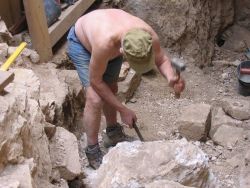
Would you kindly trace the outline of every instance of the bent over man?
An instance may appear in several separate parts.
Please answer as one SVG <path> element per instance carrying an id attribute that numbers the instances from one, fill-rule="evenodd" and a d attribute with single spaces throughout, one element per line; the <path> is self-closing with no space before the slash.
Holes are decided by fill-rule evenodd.
<path id="1" fill-rule="evenodd" d="M 75 24 L 70 30 L 68 36 L 68 54 L 76 68 L 80 79 L 86 91 L 86 102 L 84 112 L 84 125 L 87 137 L 87 142 L 88 146 L 85 150 L 89 163 L 92 168 L 97 169 L 101 164 L 103 155 L 98 143 L 98 134 L 100 126 L 101 115 L 102 109 L 106 119 L 106 136 L 104 139 L 104 145 L 107 147 L 116 145 L 118 142 L 131 140 L 131 138 L 124 134 L 123 129 L 117 121 L 117 111 L 120 115 L 121 119 L 124 124 L 131 128 L 137 119 L 135 112 L 123 105 L 115 96 L 118 89 L 117 82 L 123 58 L 125 59 L 136 72 L 140 74 L 145 73 L 151 70 L 155 64 L 163 76 L 167 79 L 169 86 L 174 88 L 175 92 L 180 93 L 183 91 L 185 85 L 183 79 L 177 76 L 173 70 L 169 59 L 165 54 L 163 50 L 160 46 L 159 38 L 153 29 L 146 23 L 142 20 L 124 11 L 117 9 L 99 9 L 91 12 L 79 18 Z"/>

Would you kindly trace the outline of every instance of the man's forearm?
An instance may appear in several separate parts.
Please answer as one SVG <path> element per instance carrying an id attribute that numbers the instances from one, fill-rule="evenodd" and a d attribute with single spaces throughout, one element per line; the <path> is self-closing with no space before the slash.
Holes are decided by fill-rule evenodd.
<path id="1" fill-rule="evenodd" d="M 94 83 L 96 82 L 91 82 L 91 85 L 100 97 L 107 103 L 111 106 L 115 108 L 116 110 L 120 112 L 125 108 L 126 108 L 117 98 L 110 89 L 105 82 L 101 81 L 102 82 Z"/>

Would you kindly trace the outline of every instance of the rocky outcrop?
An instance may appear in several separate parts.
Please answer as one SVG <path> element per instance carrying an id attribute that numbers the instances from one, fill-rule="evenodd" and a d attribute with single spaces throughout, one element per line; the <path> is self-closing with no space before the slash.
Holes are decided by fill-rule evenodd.
<path id="1" fill-rule="evenodd" d="M 63 187 L 68 187 L 67 180 L 71 180 L 82 175 L 79 159 L 77 140 L 74 135 L 61 127 L 55 127 L 55 125 L 48 123 L 42 111 L 41 105 L 39 102 L 41 98 L 41 83 L 39 79 L 32 70 L 24 69 L 12 69 L 16 75 L 14 81 L 7 86 L 0 97 L 0 173 L 0 187 L 46 187 L 50 188 Z M 66 83 L 69 79 L 64 79 L 61 84 Z M 57 92 L 62 93 L 63 89 L 58 88 Z M 68 93 L 63 93 L 66 97 Z M 52 186 L 51 182 L 55 183 Z"/>
<path id="2" fill-rule="evenodd" d="M 120 7 L 133 14 L 141 18 L 150 24 L 156 31 L 159 35 L 162 45 L 167 48 L 179 53 L 179 55 L 184 57 L 190 61 L 200 65 L 209 64 L 214 51 L 214 40 L 218 33 L 222 31 L 231 24 L 233 23 L 234 15 L 234 1 L 230 0 L 226 1 L 222 0 L 203 1 L 181 0 L 169 1 L 161 0 L 157 1 L 147 0 L 140 0 L 136 1 L 132 0 L 112 1 L 116 6 Z"/>
<path id="3" fill-rule="evenodd" d="M 0 134 L 0 164 L 1 178 L 13 179 L 19 182 L 21 187 L 31 187 L 31 178 L 34 185 L 43 185 L 42 181 L 46 181 L 49 182 L 52 166 L 50 158 L 48 145 L 49 143 L 46 135 L 44 132 L 44 126 L 45 120 L 42 112 L 39 106 L 38 102 L 40 83 L 33 71 L 24 69 L 19 69 L 14 71 L 15 73 L 15 81 L 6 88 L 6 93 L 4 96 L 0 96 L 0 125 L 1 129 Z M 33 170 L 29 169 L 29 166 L 24 164 L 24 160 L 33 158 Z M 16 173 L 20 168 L 24 177 L 18 175 L 21 179 L 17 178 Z"/>
<path id="4" fill-rule="evenodd" d="M 214 184 L 215 179 L 211 178 L 212 176 L 208 168 L 208 159 L 204 153 L 196 146 L 188 142 L 184 139 L 176 141 L 166 141 L 144 142 L 136 141 L 132 143 L 124 142 L 111 149 L 104 157 L 103 163 L 96 173 L 89 175 L 89 181 L 91 182 L 90 187 L 96 187 L 101 188 L 110 187 L 114 188 L 118 187 L 120 188 L 131 187 L 136 188 L 143 187 L 149 184 L 158 184 L 155 182 L 160 181 L 163 183 L 160 187 L 169 186 L 169 182 L 164 180 L 173 181 L 185 186 L 205 188 L 206 187 L 216 187 Z"/>

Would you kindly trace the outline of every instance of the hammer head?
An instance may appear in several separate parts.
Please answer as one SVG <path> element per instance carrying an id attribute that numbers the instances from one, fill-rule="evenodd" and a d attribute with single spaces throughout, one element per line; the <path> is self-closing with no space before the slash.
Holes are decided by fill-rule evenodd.
<path id="1" fill-rule="evenodd" d="M 177 70 L 175 71 L 181 72 L 185 70 L 186 66 L 183 59 L 177 58 L 173 58 L 171 61 L 172 66 Z"/>

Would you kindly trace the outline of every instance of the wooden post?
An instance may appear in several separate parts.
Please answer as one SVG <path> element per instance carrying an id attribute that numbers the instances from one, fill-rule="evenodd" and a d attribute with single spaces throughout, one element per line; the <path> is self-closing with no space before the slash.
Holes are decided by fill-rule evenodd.
<path id="1" fill-rule="evenodd" d="M 23 0 L 25 11 L 27 21 L 30 35 L 32 40 L 32 44 L 33 46 L 37 51 L 40 56 L 40 60 L 42 61 L 46 61 L 52 58 L 53 53 L 52 52 L 52 48 L 49 34 L 45 12 L 43 0 Z"/>

